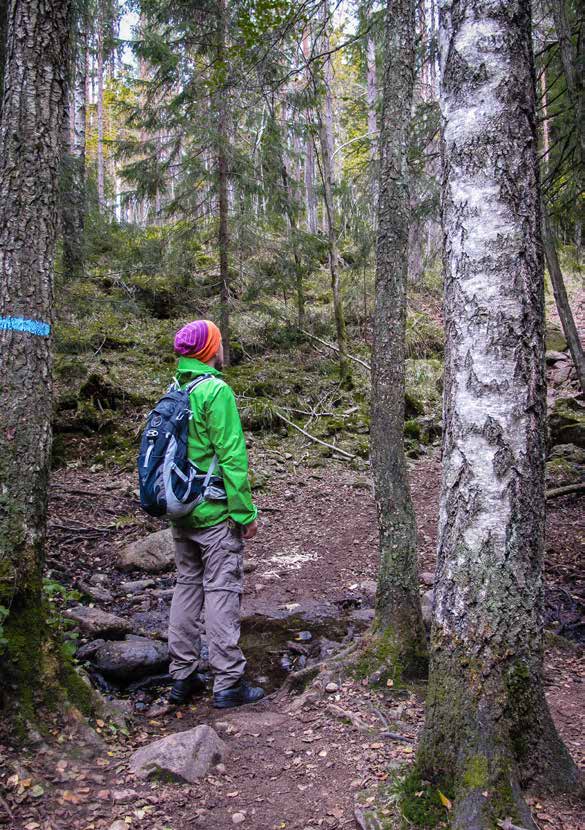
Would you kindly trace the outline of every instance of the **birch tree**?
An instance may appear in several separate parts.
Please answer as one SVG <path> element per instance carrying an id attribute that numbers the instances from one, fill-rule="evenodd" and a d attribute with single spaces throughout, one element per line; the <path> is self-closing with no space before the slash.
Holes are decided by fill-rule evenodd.
<path id="1" fill-rule="evenodd" d="M 444 235 L 446 355 L 443 467 L 437 577 L 434 601 L 427 719 L 419 753 L 420 773 L 443 786 L 449 781 L 454 799 L 452 827 L 485 829 L 508 817 L 522 827 L 534 827 L 520 788 L 540 784 L 550 789 L 569 790 L 578 785 L 578 772 L 556 731 L 544 696 L 542 660 L 545 414 L 543 277 L 536 145 L 534 81 L 529 0 L 442 1 L 440 5 L 441 101 L 444 143 L 442 217 Z"/>
<path id="2" fill-rule="evenodd" d="M 0 658 L 0 676 L 18 696 L 23 716 L 32 716 L 32 693 L 39 683 L 45 627 L 41 597 L 51 436 L 52 388 L 52 351 L 50 338 L 54 255 L 57 226 L 57 192 L 66 89 L 67 51 L 69 28 L 69 3 L 65 0 L 11 0 L 8 10 L 3 114 L 0 132 L 0 364 L 3 370 L 0 391 L 0 606 L 9 611 L 3 627 L 7 650 Z"/>
<path id="3" fill-rule="evenodd" d="M 409 120 L 403 114 L 410 113 L 414 80 L 414 0 L 388 0 L 386 32 L 381 141 L 381 165 L 379 201 L 372 393 L 371 454 L 380 537 L 380 567 L 378 581 L 376 620 L 378 630 L 389 643 L 395 672 L 418 676 L 426 670 L 426 637 L 421 613 L 417 575 L 415 515 L 410 495 L 404 447 L 406 298 L 409 208 L 408 164 Z"/>

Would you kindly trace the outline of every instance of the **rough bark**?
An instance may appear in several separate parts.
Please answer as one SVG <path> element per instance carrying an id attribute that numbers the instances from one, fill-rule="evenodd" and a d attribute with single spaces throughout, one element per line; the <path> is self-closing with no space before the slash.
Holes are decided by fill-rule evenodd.
<path id="1" fill-rule="evenodd" d="M 0 678 L 20 701 L 22 715 L 31 715 L 32 692 L 39 680 L 42 644 L 45 633 L 41 604 L 41 587 L 46 521 L 47 489 L 51 441 L 52 373 L 51 340 L 47 333 L 51 320 L 53 284 L 53 262 L 57 229 L 57 197 L 66 88 L 67 51 L 69 28 L 69 3 L 64 0 L 11 0 L 9 8 L 2 123 L 0 133 L 0 321 L 0 362 L 3 378 L 0 394 L 0 604 L 10 610 L 3 628 L 8 647 L 0 659 Z M 19 329 L 16 318 L 34 321 L 42 326 L 36 334 Z"/>
<path id="2" fill-rule="evenodd" d="M 85 166 L 86 144 L 86 99 L 88 64 L 88 45 L 87 22 L 81 14 L 76 22 L 75 33 L 74 54 L 72 64 L 72 93 L 69 97 L 70 115 L 70 136 L 63 162 L 63 194 L 61 211 L 63 238 L 63 269 L 66 280 L 84 275 L 84 231 L 86 207 L 86 170 Z"/>
<path id="3" fill-rule="evenodd" d="M 372 388 L 371 453 L 380 536 L 379 548 L 380 558 L 376 611 L 376 627 L 389 645 L 389 656 L 399 675 L 419 676 L 426 671 L 426 639 L 420 604 L 417 567 L 415 514 L 410 494 L 404 450 L 406 295 L 409 221 L 408 142 L 414 75 L 414 0 L 388 0 L 381 125 L 381 168 L 378 225 Z"/>
<path id="4" fill-rule="evenodd" d="M 323 103 L 322 110 L 319 114 L 319 139 L 321 155 L 320 163 L 323 189 L 324 215 L 328 244 L 329 262 L 337 343 L 339 350 L 340 377 L 343 384 L 351 383 L 351 372 L 347 356 L 346 329 L 340 283 L 340 266 L 334 201 L 335 179 L 333 160 L 333 109 L 331 84 L 332 70 L 330 56 L 324 58 L 323 77 Z M 327 52 L 329 48 L 329 36 L 327 27 L 328 13 L 328 3 L 323 3 L 324 31 L 321 48 L 322 52 Z"/>
<path id="5" fill-rule="evenodd" d="M 0 0 L 0 117 L 2 112 L 1 108 L 2 94 L 4 79 L 5 49 L 6 43 L 7 12 L 8 0 Z"/>
<path id="6" fill-rule="evenodd" d="M 550 227 L 548 217 L 543 213 L 542 229 L 543 233 L 543 244 L 546 261 L 553 289 L 556 305 L 563 330 L 573 361 L 582 393 L 585 393 L 585 356 L 570 306 L 556 249 L 555 240 Z"/>
<path id="7" fill-rule="evenodd" d="M 555 730 L 544 695 L 542 667 L 545 389 L 544 370 L 544 302 L 529 1 L 442 0 L 440 8 L 441 102 L 444 147 L 442 213 L 444 240 L 446 353 L 443 466 L 437 575 L 434 601 L 427 717 L 419 754 L 421 773 L 440 783 L 454 796 L 453 828 L 488 828 L 509 816 L 524 827 L 534 826 L 520 789 L 531 784 L 564 790 L 577 787 L 578 772 Z"/>
<path id="8" fill-rule="evenodd" d="M 229 211 L 228 194 L 229 171 L 228 162 L 229 138 L 227 102 L 225 92 L 223 89 L 219 93 L 218 108 L 217 151 L 218 191 L 219 218 L 218 237 L 220 276 L 220 327 L 224 350 L 224 362 L 227 367 L 230 363 L 229 318 L 230 285 L 229 262 L 229 236 L 228 215 Z M 218 30 L 217 53 L 219 71 L 224 74 L 227 70 L 226 60 L 227 16 L 226 0 L 218 0 Z"/>

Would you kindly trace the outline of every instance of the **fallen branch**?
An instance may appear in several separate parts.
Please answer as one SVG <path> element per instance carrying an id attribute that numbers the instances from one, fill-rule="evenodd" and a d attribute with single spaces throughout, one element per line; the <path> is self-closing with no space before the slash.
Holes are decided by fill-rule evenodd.
<path id="1" fill-rule="evenodd" d="M 412 742 L 413 739 L 403 734 L 391 731 L 384 730 L 380 732 L 380 736 L 382 736 L 394 740 L 406 742 Z"/>
<path id="2" fill-rule="evenodd" d="M 274 414 L 283 421 L 301 433 L 310 440 L 326 447 L 346 458 L 350 460 L 354 459 L 355 455 L 347 452 L 312 435 L 302 428 L 296 425 L 277 410 L 274 410 Z"/>
<path id="3" fill-rule="evenodd" d="M 340 349 L 336 346 L 322 339 L 299 327 L 299 330 L 308 337 L 315 340 L 330 349 L 340 354 Z M 369 371 L 371 371 L 371 366 L 367 363 L 361 359 L 346 352 L 343 356 L 361 365 Z"/>
<path id="4" fill-rule="evenodd" d="M 585 492 L 585 481 L 583 481 L 578 483 L 557 488 L 546 491 L 545 496 L 547 500 L 558 497 L 571 494 L 579 494 Z"/>

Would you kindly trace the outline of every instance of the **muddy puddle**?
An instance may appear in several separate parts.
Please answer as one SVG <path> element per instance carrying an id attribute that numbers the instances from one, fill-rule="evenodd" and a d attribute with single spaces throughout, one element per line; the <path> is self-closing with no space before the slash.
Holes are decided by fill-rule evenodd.
<path id="1" fill-rule="evenodd" d="M 248 662 L 246 676 L 253 682 L 262 685 L 269 694 L 280 687 L 289 673 L 311 666 L 339 651 L 368 627 L 368 615 L 357 609 L 336 609 L 328 606 L 329 616 L 304 615 L 300 613 L 272 616 L 256 613 L 243 617 L 241 627 L 241 645 Z M 142 677 L 132 682 L 116 682 L 100 673 L 90 666 L 88 672 L 93 684 L 103 692 L 114 697 L 132 699 L 139 710 L 155 699 L 165 696 L 166 690 L 171 684 L 170 676 L 159 671 Z M 204 659 L 206 654 L 205 642 L 201 653 Z"/>

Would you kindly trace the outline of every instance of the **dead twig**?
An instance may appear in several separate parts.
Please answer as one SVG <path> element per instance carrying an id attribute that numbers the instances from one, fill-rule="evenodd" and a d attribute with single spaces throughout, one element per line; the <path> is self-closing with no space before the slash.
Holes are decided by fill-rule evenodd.
<path id="1" fill-rule="evenodd" d="M 274 414 L 279 418 L 290 426 L 291 426 L 313 442 L 320 444 L 330 449 L 349 460 L 355 459 L 355 455 L 350 453 L 324 441 L 312 435 L 302 428 L 296 425 L 277 410 L 274 410 Z"/>
<path id="2" fill-rule="evenodd" d="M 340 354 L 340 349 L 336 346 L 312 334 L 304 329 L 300 328 L 298 329 L 308 337 L 315 340 L 330 349 Z M 361 359 L 348 353 L 345 353 L 344 356 L 353 361 L 359 364 L 365 368 L 369 371 L 371 371 L 371 366 L 367 363 Z"/>

